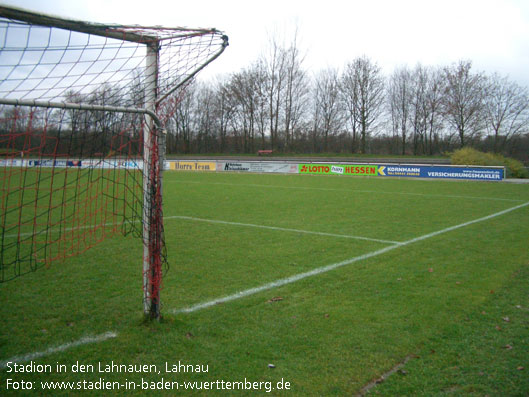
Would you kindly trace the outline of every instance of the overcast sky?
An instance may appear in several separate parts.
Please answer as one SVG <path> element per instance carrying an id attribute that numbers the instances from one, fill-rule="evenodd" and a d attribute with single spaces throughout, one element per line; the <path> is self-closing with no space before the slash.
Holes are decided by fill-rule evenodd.
<path id="1" fill-rule="evenodd" d="M 304 66 L 312 71 L 327 67 L 341 68 L 356 57 L 366 55 L 381 66 L 388 76 L 396 66 L 406 65 L 413 67 L 419 62 L 425 65 L 449 65 L 462 59 L 473 61 L 474 71 L 497 72 L 529 87 L 529 0 L 523 0 L 262 0 L 149 0 L 0 0 L 0 3 L 72 18 L 104 23 L 198 27 L 214 27 L 225 32 L 230 37 L 230 46 L 220 58 L 208 67 L 207 76 L 237 71 L 253 62 L 266 48 L 271 36 L 285 37 L 288 42 L 297 28 L 299 47 L 306 56 Z"/>

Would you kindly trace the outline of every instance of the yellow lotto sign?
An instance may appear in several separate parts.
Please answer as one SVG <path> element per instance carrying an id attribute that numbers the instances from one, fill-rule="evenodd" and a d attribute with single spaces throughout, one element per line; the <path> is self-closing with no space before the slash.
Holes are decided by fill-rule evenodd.
<path id="1" fill-rule="evenodd" d="M 170 167 L 168 167 L 172 170 L 187 171 L 216 171 L 216 163 L 212 162 L 208 162 L 186 161 L 170 161 Z"/>

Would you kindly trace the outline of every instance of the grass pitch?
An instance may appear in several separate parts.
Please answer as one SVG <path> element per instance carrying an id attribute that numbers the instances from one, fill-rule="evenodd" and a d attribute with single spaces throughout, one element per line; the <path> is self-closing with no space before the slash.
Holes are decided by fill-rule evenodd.
<path id="1" fill-rule="evenodd" d="M 177 395 L 349 395 L 361 392 L 386 395 L 436 395 L 473 393 L 479 395 L 523 395 L 529 393 L 529 299 L 526 286 L 529 281 L 529 185 L 323 176 L 223 174 L 168 172 L 164 174 L 165 229 L 170 265 L 162 290 L 164 320 L 156 324 L 142 321 L 141 242 L 135 238 L 114 237 L 82 255 L 0 285 L 2 308 L 0 394 L 21 394 L 22 381 L 31 382 L 33 393 L 53 395 L 79 393 L 106 387 L 105 394 L 152 394 L 155 387 L 158 394 Z M 49 366 L 51 372 L 15 372 L 8 360 Z M 43 390 L 44 382 L 59 382 L 63 390 Z M 383 383 L 368 388 L 372 381 L 388 376 Z M 95 343 L 78 343 L 106 335 Z M 386 376 L 406 360 L 406 365 Z"/>

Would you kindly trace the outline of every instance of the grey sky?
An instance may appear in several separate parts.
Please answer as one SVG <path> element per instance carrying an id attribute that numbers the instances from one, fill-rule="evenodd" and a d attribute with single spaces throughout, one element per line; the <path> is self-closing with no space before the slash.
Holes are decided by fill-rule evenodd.
<path id="1" fill-rule="evenodd" d="M 497 72 L 529 87 L 529 0 L 362 0 L 328 0 L 324 1 L 304 0 L 268 0 L 264 1 L 238 0 L 202 0 L 185 2 L 181 0 L 46 0 L 0 0 L 2 3 L 67 17 L 105 23 L 198 27 L 216 27 L 230 36 L 230 47 L 220 59 L 208 67 L 207 76 L 238 71 L 252 62 L 264 51 L 271 36 L 285 37 L 288 42 L 297 28 L 299 48 L 306 54 L 305 67 L 313 71 L 330 66 L 339 68 L 357 56 L 366 55 L 381 66 L 386 74 L 391 73 L 394 67 L 404 65 L 414 66 L 419 62 L 425 65 L 448 65 L 461 59 L 472 60 L 475 71 Z"/>

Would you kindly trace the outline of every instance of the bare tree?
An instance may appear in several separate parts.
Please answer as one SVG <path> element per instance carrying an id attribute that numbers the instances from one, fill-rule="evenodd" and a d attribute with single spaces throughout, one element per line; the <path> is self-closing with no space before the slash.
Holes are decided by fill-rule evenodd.
<path id="1" fill-rule="evenodd" d="M 266 140 L 265 135 L 267 134 L 268 116 L 267 101 L 266 86 L 267 76 L 265 67 L 262 62 L 257 62 L 254 66 L 254 86 L 257 99 L 257 131 L 261 139 L 261 148 L 265 150 Z"/>
<path id="2" fill-rule="evenodd" d="M 413 95 L 411 99 L 411 105 L 412 113 L 411 122 L 413 129 L 413 154 L 417 155 L 426 151 L 426 145 L 429 113 L 429 108 L 427 102 L 427 97 L 429 76 L 428 69 L 419 64 L 417 65 L 412 74 L 413 88 Z"/>
<path id="3" fill-rule="evenodd" d="M 269 127 L 271 144 L 272 151 L 277 148 L 278 142 L 279 122 L 285 85 L 286 73 L 286 59 L 284 49 L 278 42 L 279 41 L 275 38 L 270 41 L 270 48 L 268 56 L 262 58 L 262 62 L 265 67 L 267 76 L 265 89 L 268 109 Z"/>
<path id="4" fill-rule="evenodd" d="M 507 142 L 516 135 L 529 132 L 529 92 L 526 87 L 522 87 L 506 78 L 495 74 L 489 78 L 484 104 L 485 108 L 487 128 L 489 135 L 493 137 L 493 149 L 495 153 L 503 151 Z"/>
<path id="5" fill-rule="evenodd" d="M 232 120 L 235 129 L 242 130 L 243 148 L 244 152 L 254 151 L 255 147 L 255 132 L 258 119 L 257 114 L 260 98 L 255 86 L 257 78 L 255 69 L 244 69 L 240 72 L 233 74 L 227 87 L 229 93 L 235 110 L 235 116 Z"/>
<path id="6" fill-rule="evenodd" d="M 461 147 L 465 146 L 469 140 L 479 135 L 483 128 L 483 111 L 484 89 L 485 77 L 480 73 L 472 73 L 471 68 L 473 64 L 469 61 L 461 61 L 453 66 L 444 68 L 445 87 L 444 96 L 444 113 L 447 121 L 458 133 Z"/>
<path id="7" fill-rule="evenodd" d="M 297 43 L 297 30 L 290 45 L 284 52 L 285 60 L 286 82 L 284 98 L 284 119 L 285 145 L 287 150 L 292 150 L 292 142 L 294 132 L 299 125 L 305 112 L 307 101 L 307 96 L 309 91 L 307 73 L 302 69 L 303 58 L 300 53 Z"/>
<path id="8" fill-rule="evenodd" d="M 353 108 L 353 114 L 358 125 L 361 139 L 360 148 L 361 153 L 366 153 L 367 138 L 369 134 L 375 131 L 382 112 L 385 96 L 384 90 L 385 86 L 384 76 L 382 76 L 380 67 L 365 56 L 355 59 L 346 66 L 345 73 L 346 79 L 350 81 L 350 86 L 347 88 L 356 92 L 349 94 L 350 98 L 354 99 Z"/>
<path id="9" fill-rule="evenodd" d="M 215 139 L 215 131 L 214 133 L 216 112 L 215 111 L 215 102 L 216 94 L 211 84 L 209 84 L 198 82 L 196 89 L 196 95 L 194 105 L 194 123 L 196 130 L 195 146 L 198 153 L 205 153 L 210 152 L 214 145 Z"/>
<path id="10" fill-rule="evenodd" d="M 329 135 L 333 135 L 339 132 L 343 126 L 343 111 L 342 104 L 340 100 L 340 88 L 338 74 L 338 70 L 329 68 L 321 71 L 316 75 L 315 82 L 315 89 L 314 96 L 315 100 L 316 114 L 318 118 L 318 126 L 321 131 L 323 138 L 323 151 L 328 152 Z"/>
<path id="11" fill-rule="evenodd" d="M 317 99 L 317 86 L 312 85 L 311 105 L 310 103 L 311 110 L 311 114 L 310 131 L 309 133 L 310 137 L 310 144 L 311 152 L 314 153 L 320 150 L 318 143 L 321 132 L 321 126 L 322 122 L 320 107 Z"/>
<path id="12" fill-rule="evenodd" d="M 264 73 L 265 79 L 259 78 L 260 86 L 258 90 L 262 98 L 266 98 L 268 127 L 272 149 L 286 148 L 291 149 L 293 132 L 299 125 L 306 110 L 307 103 L 306 99 L 309 91 L 307 74 L 302 67 L 304 59 L 299 50 L 297 39 L 297 32 L 295 32 L 292 41 L 287 44 L 279 40 L 278 36 L 273 37 L 270 41 L 268 53 L 262 56 L 258 63 Z M 281 140 L 284 135 L 284 141 Z"/>
<path id="13" fill-rule="evenodd" d="M 429 73 L 428 86 L 425 99 L 426 103 L 427 134 L 428 138 L 427 149 L 429 155 L 433 155 L 434 149 L 434 140 L 438 139 L 439 135 L 443 128 L 442 115 L 442 106 L 444 83 L 442 74 L 440 68 L 431 68 Z"/>
<path id="14" fill-rule="evenodd" d="M 388 86 L 388 104 L 392 123 L 393 133 L 396 136 L 400 136 L 401 148 L 401 153 L 406 155 L 406 144 L 409 128 L 409 119 L 411 111 L 412 95 L 412 77 L 411 73 L 407 67 L 402 67 L 395 70 L 390 78 Z"/>
<path id="15" fill-rule="evenodd" d="M 214 103 L 214 110 L 215 116 L 214 121 L 215 125 L 214 128 L 218 143 L 219 151 L 223 153 L 229 150 L 228 145 L 228 129 L 235 112 L 236 111 L 228 88 L 229 82 L 218 78 L 214 85 L 214 92 L 216 93 Z"/>
<path id="16" fill-rule="evenodd" d="M 340 86 L 341 94 L 347 122 L 351 130 L 350 134 L 351 136 L 351 152 L 355 153 L 358 148 L 359 125 L 358 102 L 358 97 L 359 91 L 357 88 L 357 83 L 354 71 L 351 65 L 348 65 L 347 70 L 343 73 Z"/>
<path id="17" fill-rule="evenodd" d="M 196 90 L 196 85 L 192 85 L 187 88 L 185 93 L 177 105 L 176 110 L 173 114 L 170 121 L 171 129 L 167 132 L 174 134 L 174 136 L 168 139 L 168 143 L 171 142 L 171 147 L 172 151 L 178 151 L 184 153 L 191 153 L 193 140 L 195 131 L 196 113 L 194 109 Z"/>

